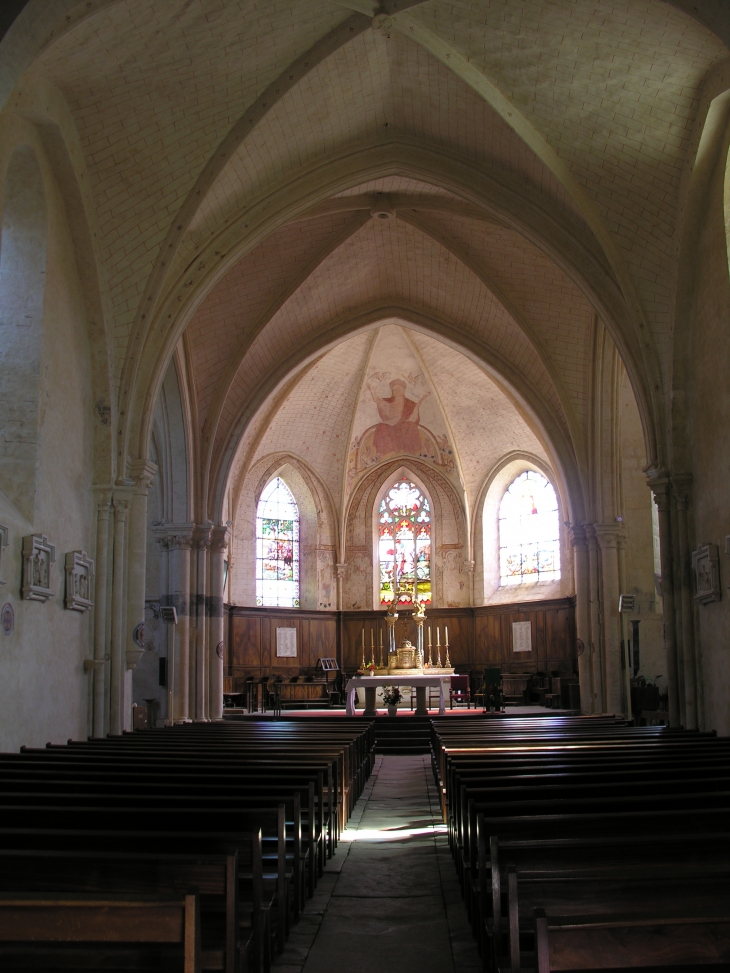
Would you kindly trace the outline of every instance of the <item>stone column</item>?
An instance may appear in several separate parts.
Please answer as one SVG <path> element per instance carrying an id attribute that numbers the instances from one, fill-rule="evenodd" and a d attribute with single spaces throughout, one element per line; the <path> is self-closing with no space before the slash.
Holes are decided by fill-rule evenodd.
<path id="1" fill-rule="evenodd" d="M 209 630 L 210 634 L 209 645 L 209 717 L 214 720 L 222 718 L 223 708 L 224 642 L 224 561 L 230 538 L 230 522 L 224 526 L 213 527 L 210 540 L 210 565 Z"/>
<path id="2" fill-rule="evenodd" d="M 169 542 L 167 537 L 155 530 L 155 539 L 160 549 L 159 593 L 161 606 L 169 604 Z M 174 626 L 165 623 L 163 627 L 165 634 L 165 643 L 167 675 L 167 684 L 164 695 L 164 705 L 161 704 L 157 719 L 169 720 L 169 707 L 170 693 L 173 688 L 171 683 L 172 675 L 171 661 L 174 649 Z"/>
<path id="3" fill-rule="evenodd" d="M 658 513 L 662 583 L 662 597 L 665 645 L 667 661 L 669 720 L 672 726 L 680 726 L 676 628 L 672 550 L 671 517 L 668 474 L 659 474 L 648 479 L 648 484 L 653 493 Z"/>
<path id="4" fill-rule="evenodd" d="M 475 560 L 466 560 L 464 563 L 464 568 L 468 574 L 469 596 L 469 606 L 474 608 L 475 604 L 474 579 L 475 573 Z"/>
<path id="5" fill-rule="evenodd" d="M 579 526 L 572 526 L 568 532 L 574 556 L 574 571 L 576 590 L 576 637 L 585 647 L 578 657 L 581 707 L 581 713 L 592 713 L 594 708 L 590 645 L 590 598 L 588 548 L 585 529 Z"/>
<path id="6" fill-rule="evenodd" d="M 106 663 L 109 657 L 106 634 L 107 628 L 107 591 L 111 502 L 111 489 L 104 489 L 97 492 L 97 520 L 94 624 L 94 656 L 96 664 L 93 673 L 93 736 L 102 739 L 106 734 L 105 678 Z"/>
<path id="7" fill-rule="evenodd" d="M 684 714 L 683 723 L 687 729 L 698 729 L 698 721 L 696 657 L 694 639 L 694 610 L 692 586 L 691 551 L 688 522 L 689 492 L 692 480 L 692 474 L 674 474 L 672 480 L 677 515 L 679 566 L 680 617 L 684 683 Z M 680 699 L 680 714 L 682 708 Z"/>
<path id="8" fill-rule="evenodd" d="M 126 666 L 133 670 L 144 652 L 143 643 L 144 629 L 137 630 L 138 624 L 144 626 L 145 616 L 147 529 L 147 502 L 148 492 L 157 470 L 155 465 L 146 461 L 138 461 L 130 465 L 135 484 L 130 510 L 128 536 L 128 562 L 126 644 Z"/>
<path id="9" fill-rule="evenodd" d="M 594 524 L 601 552 L 601 572 L 602 580 L 601 603 L 603 626 L 605 689 L 607 712 L 626 713 L 622 680 L 620 615 L 618 611 L 619 589 L 619 566 L 618 551 L 621 527 L 616 524 Z"/>
<path id="10" fill-rule="evenodd" d="M 194 644 L 195 702 L 195 720 L 200 722 L 208 720 L 208 677 L 207 610 L 208 580 L 208 550 L 210 542 L 211 524 L 194 527 L 193 542 L 195 565 L 195 585 L 194 610 L 191 604 L 191 625 L 194 625 L 194 637 L 191 631 L 191 645 Z"/>
<path id="11" fill-rule="evenodd" d="M 592 712 L 605 712 L 607 707 L 604 689 L 604 667 L 601 616 L 599 548 L 594 524 L 584 526 L 588 555 L 589 576 L 588 580 L 590 631 L 590 643 L 586 643 L 586 651 L 589 655 L 589 665 L 593 690 Z"/>
<path id="12" fill-rule="evenodd" d="M 343 611 L 343 585 L 347 567 L 347 563 L 336 563 L 335 568 L 336 572 L 337 592 L 337 607 L 339 611 Z"/>
<path id="13" fill-rule="evenodd" d="M 124 699 L 125 645 L 124 632 L 126 616 L 125 591 L 125 553 L 127 520 L 131 498 L 128 491 L 122 492 L 115 491 L 113 503 L 114 511 L 113 573 L 112 586 L 112 620 L 111 643 L 110 688 L 110 734 L 120 735 L 124 725 Z"/>
<path id="14" fill-rule="evenodd" d="M 178 620 L 175 635 L 173 653 L 174 657 L 168 663 L 174 671 L 174 684 L 173 689 L 175 722 L 188 722 L 191 708 L 190 685 L 191 654 L 190 649 L 190 573 L 193 524 L 167 524 L 165 527 L 169 549 L 168 562 L 168 572 L 169 588 L 167 594 L 162 596 L 161 602 L 175 607 Z"/>

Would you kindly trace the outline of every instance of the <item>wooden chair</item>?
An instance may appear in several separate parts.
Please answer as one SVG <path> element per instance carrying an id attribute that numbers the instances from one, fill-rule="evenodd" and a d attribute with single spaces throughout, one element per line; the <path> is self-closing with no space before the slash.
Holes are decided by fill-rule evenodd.
<path id="1" fill-rule="evenodd" d="M 461 702 L 466 701 L 467 709 L 470 709 L 471 696 L 468 673 L 467 675 L 452 675 L 450 680 L 449 699 L 451 709 L 453 709 L 454 701 Z"/>

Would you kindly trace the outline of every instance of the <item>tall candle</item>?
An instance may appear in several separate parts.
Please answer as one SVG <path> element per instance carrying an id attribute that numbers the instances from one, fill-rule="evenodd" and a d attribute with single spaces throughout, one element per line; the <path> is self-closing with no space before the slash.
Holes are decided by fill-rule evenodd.
<path id="1" fill-rule="evenodd" d="M 383 632 L 382 627 L 379 627 L 379 643 L 381 650 L 383 646 Z"/>
<path id="2" fill-rule="evenodd" d="M 374 646 L 374 632 L 372 628 L 371 629 L 371 651 L 373 650 Z"/>
<path id="3" fill-rule="evenodd" d="M 440 630 L 438 626 L 437 627 L 437 647 L 440 647 Z"/>
<path id="4" fill-rule="evenodd" d="M 445 625 L 445 643 L 448 647 L 448 629 Z"/>
<path id="5" fill-rule="evenodd" d="M 365 646 L 365 630 L 363 626 L 362 633 L 362 646 L 364 652 Z"/>
<path id="6" fill-rule="evenodd" d="M 429 624 L 428 631 L 428 640 L 429 648 L 431 647 L 432 643 L 432 632 L 431 627 Z"/>

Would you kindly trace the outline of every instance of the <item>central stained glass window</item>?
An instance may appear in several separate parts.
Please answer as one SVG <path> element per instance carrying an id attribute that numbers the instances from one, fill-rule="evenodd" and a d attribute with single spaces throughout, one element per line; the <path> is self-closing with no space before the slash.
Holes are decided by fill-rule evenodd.
<path id="1" fill-rule="evenodd" d="M 499 511 L 500 583 L 504 586 L 559 580 L 561 576 L 560 565 L 559 521 L 557 498 L 554 489 L 546 477 L 529 469 L 515 478 L 503 496 Z"/>
<path id="2" fill-rule="evenodd" d="M 394 582 L 398 588 L 398 604 L 412 604 L 414 581 L 419 601 L 428 606 L 432 601 L 430 566 L 431 560 L 431 515 L 429 502 L 416 484 L 403 478 L 392 486 L 381 503 L 379 513 L 380 604 L 385 607 L 394 599 Z"/>
<path id="3" fill-rule="evenodd" d="M 257 508 L 256 537 L 256 605 L 265 606 L 299 607 L 299 515 L 297 505 L 291 492 L 283 480 L 278 477 L 270 482 L 263 491 Z"/>

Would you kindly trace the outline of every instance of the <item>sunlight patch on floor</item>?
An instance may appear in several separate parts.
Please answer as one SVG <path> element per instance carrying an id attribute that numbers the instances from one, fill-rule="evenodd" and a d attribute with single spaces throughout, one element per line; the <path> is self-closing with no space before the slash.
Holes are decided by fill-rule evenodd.
<path id="1" fill-rule="evenodd" d="M 416 837 L 431 837 L 435 835 L 446 834 L 448 828 L 444 823 L 430 826 L 415 828 L 393 828 L 375 829 L 369 828 L 345 829 L 339 838 L 343 842 L 366 841 L 396 841 Z"/>

